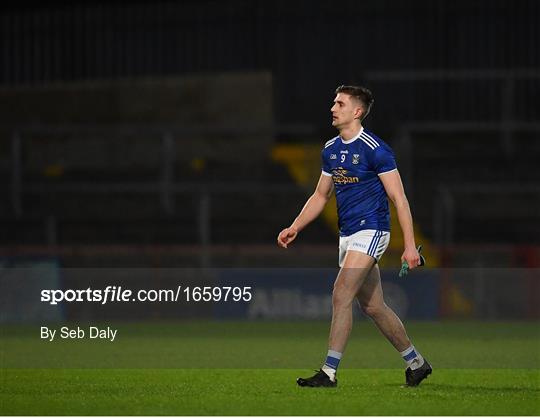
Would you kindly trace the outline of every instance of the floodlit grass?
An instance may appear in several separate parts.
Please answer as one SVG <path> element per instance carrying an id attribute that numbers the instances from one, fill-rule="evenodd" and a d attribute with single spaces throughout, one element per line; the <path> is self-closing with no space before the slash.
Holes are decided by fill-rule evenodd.
<path id="1" fill-rule="evenodd" d="M 368 321 L 357 321 L 338 374 L 339 386 L 335 389 L 298 388 L 295 383 L 296 376 L 307 376 L 320 366 L 325 354 L 328 322 L 200 322 L 117 324 L 118 336 L 114 343 L 82 340 L 44 342 L 39 340 L 39 327 L 3 327 L 1 340 L 0 413 L 4 415 L 540 415 L 540 331 L 537 323 L 418 322 L 407 324 L 408 331 L 418 349 L 428 358 L 434 368 L 433 374 L 417 388 L 403 388 L 404 372 L 401 358 Z"/>

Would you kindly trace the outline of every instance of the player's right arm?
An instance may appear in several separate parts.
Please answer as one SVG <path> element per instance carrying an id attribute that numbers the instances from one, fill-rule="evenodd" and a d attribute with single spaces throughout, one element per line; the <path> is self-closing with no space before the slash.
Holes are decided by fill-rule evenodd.
<path id="1" fill-rule="evenodd" d="M 280 247 L 285 248 L 295 239 L 298 233 L 319 216 L 332 194 L 334 187 L 332 177 L 327 175 L 321 174 L 321 175 L 316 188 L 314 192 L 307 201 L 299 214 L 290 226 L 282 230 L 278 235 L 277 242 Z"/>

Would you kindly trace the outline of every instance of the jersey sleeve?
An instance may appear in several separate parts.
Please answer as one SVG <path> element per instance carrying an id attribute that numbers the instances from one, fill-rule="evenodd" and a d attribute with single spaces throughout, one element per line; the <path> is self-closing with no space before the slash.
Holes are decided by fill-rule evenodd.
<path id="1" fill-rule="evenodd" d="M 378 176 L 380 175 L 397 169 L 395 158 L 392 150 L 386 147 L 378 147 L 374 150 L 373 159 L 374 170 Z"/>
<path id="2" fill-rule="evenodd" d="M 331 167 L 329 163 L 328 156 L 329 155 L 326 155 L 324 148 L 321 153 L 322 165 L 322 174 L 326 176 L 332 176 L 331 171 Z"/>

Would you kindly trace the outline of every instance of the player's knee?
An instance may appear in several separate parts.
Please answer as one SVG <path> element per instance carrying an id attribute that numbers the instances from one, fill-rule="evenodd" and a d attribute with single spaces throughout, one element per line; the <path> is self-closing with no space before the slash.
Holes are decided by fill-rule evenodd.
<path id="1" fill-rule="evenodd" d="M 375 318 L 381 316 L 384 312 L 385 307 L 383 303 L 379 305 L 362 305 L 362 310 L 367 316 L 371 318 Z"/>

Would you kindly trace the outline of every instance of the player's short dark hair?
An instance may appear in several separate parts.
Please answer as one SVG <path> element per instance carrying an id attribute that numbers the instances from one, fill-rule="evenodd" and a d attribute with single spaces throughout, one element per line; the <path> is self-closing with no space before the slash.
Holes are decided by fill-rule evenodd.
<path id="1" fill-rule="evenodd" d="M 361 120 L 363 120 L 369 113 L 374 102 L 373 94 L 368 88 L 360 86 L 348 85 L 340 85 L 335 91 L 336 94 L 340 93 L 344 93 L 356 98 L 363 104 L 365 110 L 362 116 Z"/>

